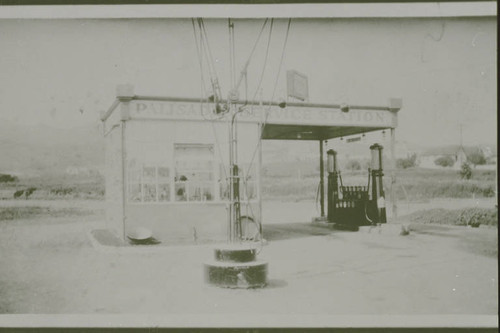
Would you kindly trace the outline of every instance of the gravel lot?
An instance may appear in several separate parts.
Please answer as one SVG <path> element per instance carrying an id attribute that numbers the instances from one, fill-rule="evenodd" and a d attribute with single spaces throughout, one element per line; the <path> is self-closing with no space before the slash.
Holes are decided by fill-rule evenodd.
<path id="1" fill-rule="evenodd" d="M 211 259 L 213 245 L 188 246 L 135 247 L 126 251 L 92 246 L 89 235 L 90 230 L 102 227 L 102 202 L 86 202 L 94 214 L 81 216 L 0 221 L 0 268 L 0 312 L 6 314 L 152 314 L 205 315 L 232 314 L 236 316 L 267 315 L 464 315 L 496 315 L 498 311 L 498 272 L 497 259 L 468 251 L 461 241 L 464 237 L 496 239 L 497 229 L 444 226 L 437 232 L 415 232 L 403 237 L 397 232 L 352 232 L 335 231 L 310 224 L 311 212 L 304 209 L 308 203 L 265 203 L 265 216 L 277 215 L 275 223 L 264 226 L 268 243 L 263 247 L 258 259 L 269 262 L 269 287 L 256 290 L 231 290 L 207 286 L 203 280 L 203 263 Z M 52 205 L 83 207 L 84 202 L 61 203 L 50 201 Z M 276 214 L 281 211 L 290 215 Z"/>

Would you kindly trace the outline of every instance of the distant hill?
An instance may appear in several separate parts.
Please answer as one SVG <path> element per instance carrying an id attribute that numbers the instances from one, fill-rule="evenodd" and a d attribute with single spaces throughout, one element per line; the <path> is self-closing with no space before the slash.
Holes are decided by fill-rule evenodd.
<path id="1" fill-rule="evenodd" d="M 104 141 L 99 130 L 99 124 L 90 124 L 79 127 L 62 129 L 49 127 L 45 125 L 33 126 L 22 125 L 14 122 L 8 122 L 2 121 L 0 125 L 0 173 L 33 174 L 40 174 L 48 171 L 55 172 L 64 172 L 67 168 L 74 167 L 97 169 L 102 168 L 104 164 Z"/>
<path id="2" fill-rule="evenodd" d="M 48 172 L 65 172 L 84 169 L 103 171 L 105 158 L 104 142 L 99 123 L 91 123 L 72 128 L 54 128 L 46 125 L 30 126 L 10 121 L 0 121 L 0 173 L 27 174 L 40 174 Z M 306 161 L 309 166 L 303 171 L 314 170 L 318 167 L 319 151 L 319 143 L 315 141 L 278 141 L 270 140 L 263 142 L 263 165 L 278 164 L 286 168 L 288 164 L 297 161 Z M 351 159 L 366 160 L 370 159 L 369 147 L 373 142 L 367 140 L 363 142 L 345 143 L 337 139 L 329 142 L 324 148 L 326 155 L 326 150 L 333 148 L 339 153 L 340 163 L 344 163 Z M 412 153 L 420 155 L 437 155 L 453 153 L 458 150 L 459 145 L 449 146 L 425 147 L 415 143 L 398 141 L 396 148 L 396 156 L 400 158 Z M 465 147 L 467 151 L 476 147 L 488 147 L 496 155 L 496 144 Z M 384 155 L 389 156 L 390 152 L 388 143 L 382 140 L 381 144 L 385 147 Z"/>
<path id="3" fill-rule="evenodd" d="M 265 141 L 263 144 L 263 164 L 282 161 L 305 160 L 310 160 L 317 161 L 319 158 L 319 143 L 316 141 Z M 335 139 L 324 145 L 324 154 L 329 149 L 333 149 L 337 152 L 340 159 L 370 159 L 370 146 L 376 141 L 370 140 L 365 140 L 361 142 L 357 142 L 347 143 L 341 140 Z M 397 158 L 406 157 L 411 153 L 415 153 L 419 154 L 428 148 L 414 143 L 398 141 L 396 145 L 395 153 Z M 390 155 L 390 144 L 382 140 L 376 143 L 381 144 L 384 148 L 384 155 Z"/>

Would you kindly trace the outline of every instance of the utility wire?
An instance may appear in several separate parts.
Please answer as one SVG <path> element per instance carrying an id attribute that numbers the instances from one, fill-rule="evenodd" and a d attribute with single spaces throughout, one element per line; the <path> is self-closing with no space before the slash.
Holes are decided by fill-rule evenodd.
<path id="1" fill-rule="evenodd" d="M 258 85 L 252 100 L 255 100 L 255 98 L 259 90 L 262 83 L 265 71 L 267 65 L 268 57 L 269 52 L 273 26 L 274 19 L 271 19 L 268 38 L 265 55 L 264 62 L 259 81 Z M 243 181 L 245 190 L 245 192 L 247 199 L 247 205 L 249 205 L 249 200 L 248 189 L 247 178 L 249 177 L 251 166 L 252 166 L 250 162 L 248 169 L 246 173 L 244 173 Z M 250 205 L 250 209 L 253 213 L 253 211 Z"/>
<path id="2" fill-rule="evenodd" d="M 265 117 L 264 121 L 261 126 L 261 130 L 258 142 L 253 152 L 249 167 L 249 171 L 253 163 L 263 135 L 265 125 L 266 125 L 269 114 L 269 109 L 270 111 L 272 101 L 274 98 L 278 82 L 282 64 L 284 59 L 285 52 L 288 39 L 291 22 L 291 18 L 289 18 L 286 33 L 279 65 L 278 72 L 275 82 L 271 99 L 267 108 L 265 112 Z"/>
<path id="3" fill-rule="evenodd" d="M 224 161 L 220 153 L 221 151 L 221 146 L 218 139 L 217 134 L 214 123 L 215 119 L 207 119 L 203 112 L 203 97 L 206 91 L 205 82 L 203 72 L 203 64 L 202 53 L 200 49 L 202 48 L 201 29 L 200 32 L 200 46 L 198 46 L 198 41 L 194 19 L 192 19 L 193 30 L 199 62 L 201 79 L 202 83 L 201 82 L 200 113 L 204 119 L 209 121 L 211 125 L 215 139 L 216 145 L 219 152 L 219 157 L 221 161 L 222 167 L 223 167 L 224 177 L 227 178 L 227 174 Z"/>
<path id="4" fill-rule="evenodd" d="M 270 27 L 269 32 L 268 41 L 264 60 L 264 64 L 262 70 L 257 88 L 253 96 L 252 100 L 256 100 L 255 99 L 260 88 L 263 80 L 264 75 L 268 60 L 268 57 L 271 39 L 272 34 L 273 26 L 274 19 L 271 19 Z"/>
<path id="5" fill-rule="evenodd" d="M 261 36 L 268 21 L 268 18 L 266 18 L 265 22 L 264 22 L 262 27 L 256 40 L 248 58 L 243 68 L 244 68 L 237 83 L 236 84 L 236 90 L 239 86 L 239 85 L 241 82 L 243 74 L 247 72 L 246 71 L 251 59 L 256 48 Z"/>
<path id="6" fill-rule="evenodd" d="M 281 56 L 275 83 L 274 85 L 273 92 L 268 109 L 269 110 L 271 106 L 272 101 L 274 98 L 277 87 L 280 74 L 285 54 L 286 47 L 288 39 L 291 22 L 291 17 L 288 21 L 287 29 L 284 42 Z M 267 121 L 268 112 L 266 112 L 266 119 Z M 262 134 L 261 132 L 261 136 L 262 138 Z M 266 120 L 264 123 L 265 124 Z"/>
<path id="7" fill-rule="evenodd" d="M 201 50 L 202 44 L 201 37 L 200 35 L 200 40 L 198 40 L 195 23 L 193 18 L 190 20 L 192 21 L 193 31 L 195 42 L 198 59 L 199 60 L 201 84 L 201 95 L 200 100 L 201 110 L 203 109 L 203 105 L 202 101 L 206 91 L 207 90 L 205 84 L 204 72 L 203 67 L 203 60 Z M 202 110 L 201 112 L 202 116 L 204 116 Z"/>
<path id="8" fill-rule="evenodd" d="M 231 46 L 232 64 L 232 68 L 231 66 L 232 74 L 231 79 L 233 83 L 234 84 L 236 80 L 236 63 L 235 44 L 235 38 L 234 27 L 234 23 L 231 23 L 230 27 L 231 29 L 231 36 L 230 34 L 231 42 Z"/>
<path id="9" fill-rule="evenodd" d="M 231 20 L 232 19 L 228 18 L 228 36 L 229 42 L 228 40 L 229 50 L 230 72 L 230 88 L 232 89 L 234 86 L 234 81 L 233 76 L 234 78 L 233 71 L 234 68 L 233 63 L 233 44 L 231 26 Z"/>
<path id="10" fill-rule="evenodd" d="M 277 75 L 276 80 L 274 85 L 272 97 L 269 105 L 266 111 L 266 116 L 264 121 L 261 126 L 261 130 L 257 144 L 253 152 L 252 157 L 247 170 L 246 175 L 249 175 L 257 152 L 261 143 L 263 132 L 264 127 L 267 120 L 272 101 L 274 98 L 284 57 L 289 34 L 290 27 L 291 23 L 291 17 L 288 22 L 286 33 L 281 56 Z M 247 207 L 250 207 L 251 214 L 255 216 L 252 207 L 249 202 L 247 179 L 247 177 L 243 178 L 247 202 Z M 260 239 L 261 247 L 259 253 L 262 249 L 263 244 L 262 225 L 259 216 L 259 222 L 258 220 Z M 266 53 L 266 61 L 267 63 L 267 54 L 271 38 L 272 25 L 273 21 L 271 21 L 270 31 Z M 261 84 L 263 75 L 261 73 L 261 78 L 259 84 Z M 259 90 L 257 88 L 255 96 Z M 264 68 L 262 72 L 264 74 Z M 267 64 L 265 63 L 264 66 Z M 260 33 L 259 36 L 260 39 Z"/>
<path id="11" fill-rule="evenodd" d="M 214 60 L 212 54 L 204 22 L 202 18 L 198 18 L 198 23 L 200 30 L 202 33 L 202 40 L 204 41 L 205 51 L 208 56 L 207 62 L 208 62 L 211 78 L 213 88 L 214 92 L 214 96 L 217 100 L 221 98 L 221 92 Z"/>
<path id="12" fill-rule="evenodd" d="M 269 19 L 266 19 L 262 26 L 262 27 L 252 49 L 248 58 L 239 77 L 238 81 L 235 86 L 232 86 L 232 89 L 238 90 L 244 77 L 245 80 L 245 104 L 239 108 L 233 116 L 232 122 L 237 114 L 243 111 L 247 103 L 248 99 L 248 80 L 247 69 L 250 62 L 267 23 Z M 235 82 L 235 53 L 234 46 L 235 48 L 234 37 L 234 25 L 231 24 L 230 20 L 228 20 L 228 25 L 230 36 L 229 35 L 230 47 L 230 56 L 231 78 L 232 83 Z M 246 196 L 246 202 L 247 212 L 249 208 L 252 216 L 256 216 L 255 215 L 249 201 L 250 199 L 248 193 L 247 175 L 243 174 L 243 184 L 244 192 Z M 259 233 L 261 233 L 260 227 L 259 228 Z M 266 53 L 266 60 L 267 58 L 267 51 Z M 269 44 L 268 47 L 269 50 Z"/>

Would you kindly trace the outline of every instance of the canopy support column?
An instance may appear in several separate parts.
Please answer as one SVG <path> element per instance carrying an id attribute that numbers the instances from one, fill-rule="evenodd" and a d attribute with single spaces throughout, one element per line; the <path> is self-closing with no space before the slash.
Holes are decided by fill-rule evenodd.
<path id="1" fill-rule="evenodd" d="M 320 201 L 321 213 L 321 217 L 325 217 L 324 200 L 324 169 L 323 148 L 323 140 L 319 140 L 320 159 L 319 164 L 320 162 Z"/>
<path id="2" fill-rule="evenodd" d="M 392 205 L 392 220 L 394 221 L 397 217 L 397 200 L 395 191 L 396 189 L 396 167 L 395 144 L 395 128 L 391 128 L 390 132 L 391 134 L 391 181 L 390 194 L 390 198 Z"/>

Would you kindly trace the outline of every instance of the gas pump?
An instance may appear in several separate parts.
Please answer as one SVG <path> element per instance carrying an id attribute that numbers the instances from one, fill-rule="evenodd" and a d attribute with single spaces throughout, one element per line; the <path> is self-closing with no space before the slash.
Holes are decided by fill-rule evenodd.
<path id="1" fill-rule="evenodd" d="M 337 158 L 337 152 L 332 149 L 327 151 L 327 160 L 328 182 L 327 194 L 328 222 L 334 223 L 338 226 L 348 230 L 357 230 L 359 226 L 374 225 L 372 224 L 386 223 L 385 196 L 383 186 L 382 145 L 375 144 L 370 147 L 371 157 L 371 163 L 368 172 L 368 186 L 344 186 L 338 165 Z"/>
<path id="2" fill-rule="evenodd" d="M 372 188 L 369 194 L 369 198 L 370 214 L 369 218 L 375 223 L 386 223 L 387 219 L 386 215 L 385 200 L 385 195 L 383 187 L 383 176 L 382 153 L 383 148 L 380 144 L 375 144 L 370 146 L 371 156 L 371 184 Z"/>
<path id="3" fill-rule="evenodd" d="M 335 222 L 335 216 L 336 218 L 335 210 L 339 197 L 338 181 L 337 162 L 337 153 L 333 149 L 327 150 L 327 168 L 328 176 L 327 199 L 327 210 L 328 208 L 327 216 L 329 222 Z"/>

